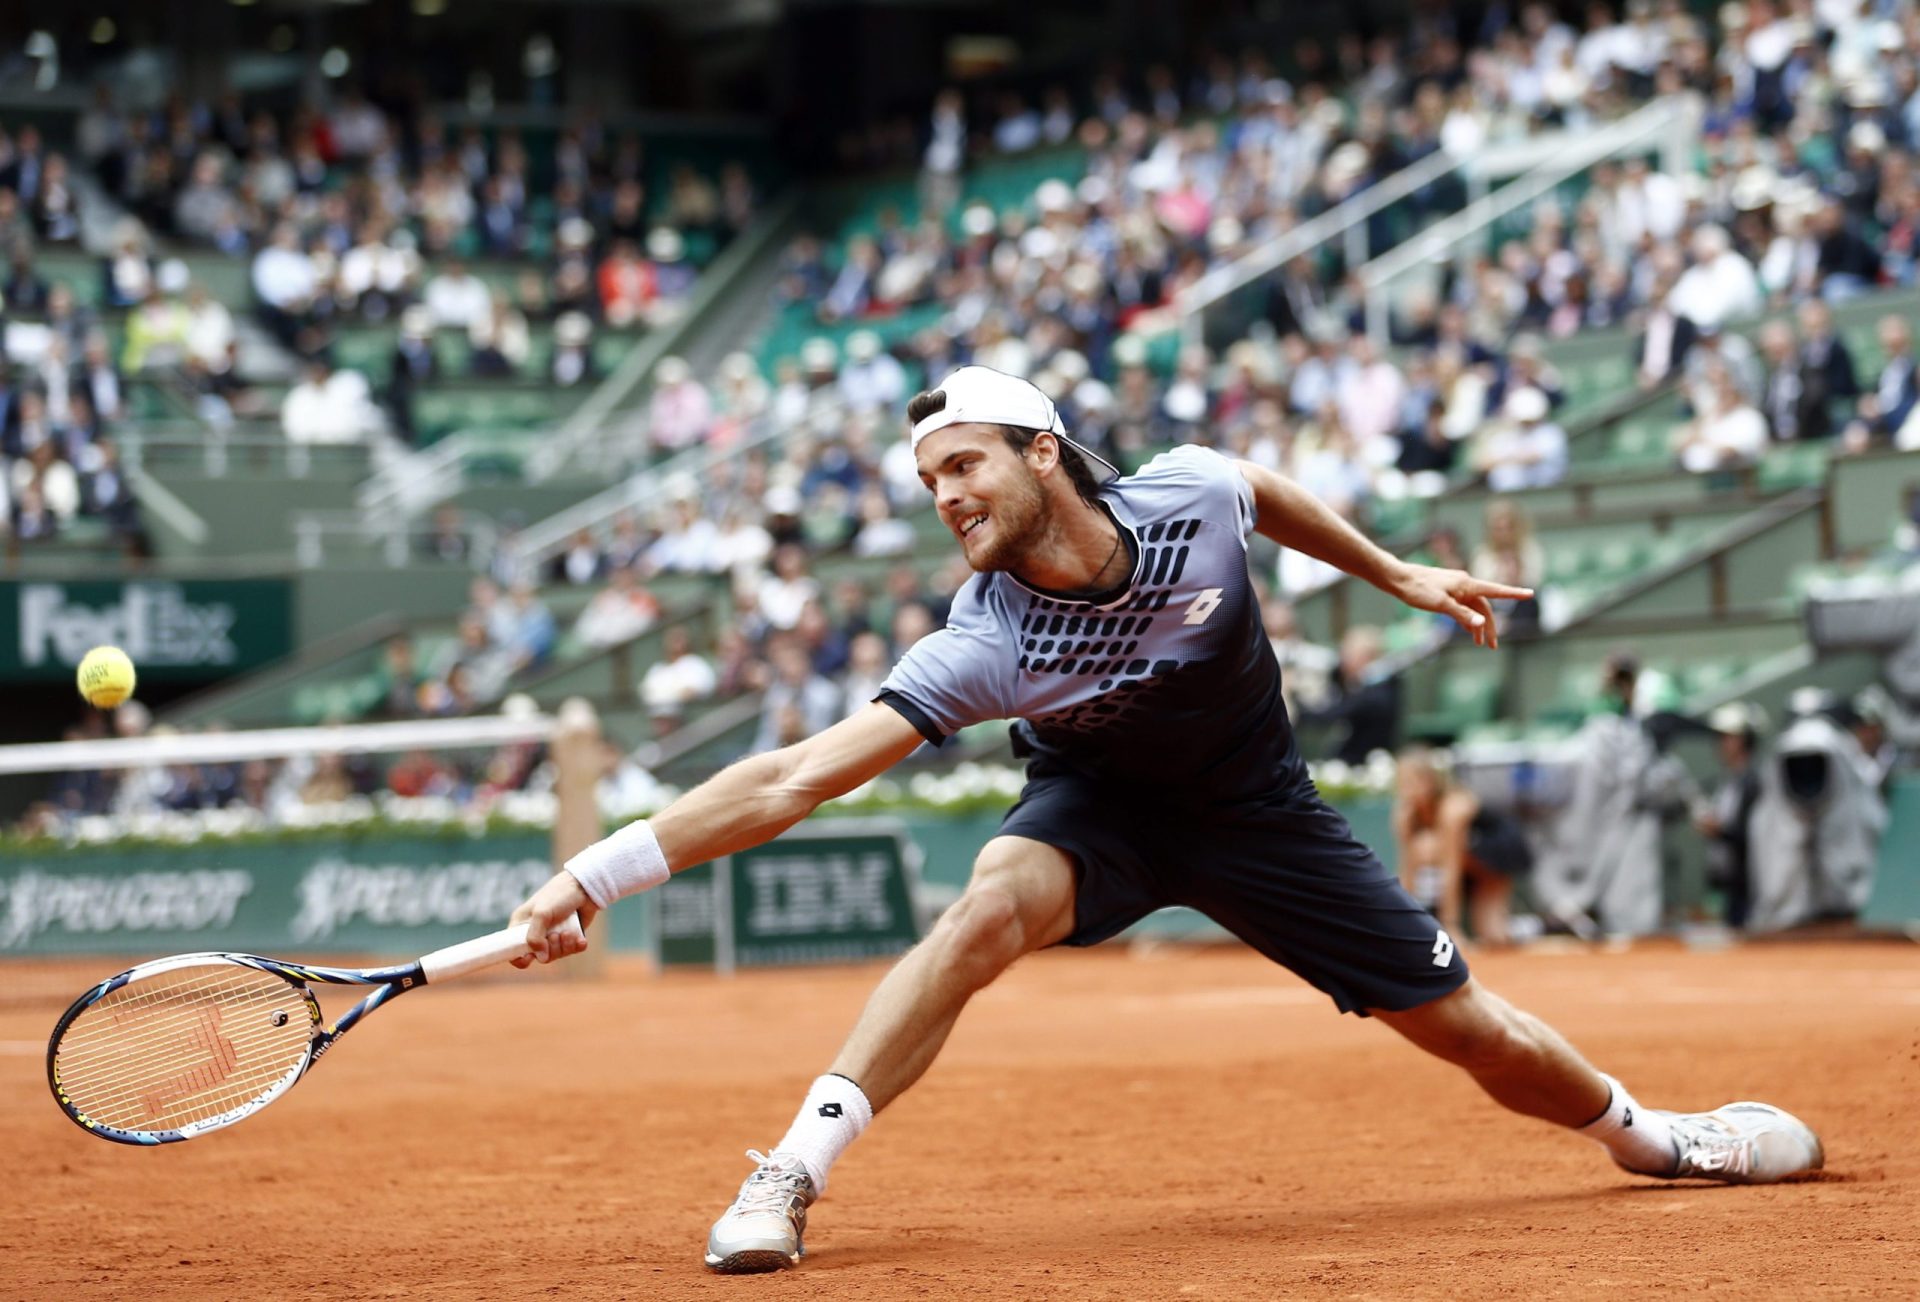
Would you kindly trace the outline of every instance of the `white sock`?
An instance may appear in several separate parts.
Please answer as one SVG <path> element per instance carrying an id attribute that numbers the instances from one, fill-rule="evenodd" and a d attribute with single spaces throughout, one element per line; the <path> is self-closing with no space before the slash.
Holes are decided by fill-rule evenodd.
<path id="1" fill-rule="evenodd" d="M 1578 1128 L 1578 1132 L 1604 1145 L 1620 1164 L 1631 1170 L 1647 1174 L 1666 1174 L 1674 1169 L 1676 1158 L 1671 1129 L 1665 1117 L 1640 1106 L 1617 1080 L 1602 1074 L 1612 1091 L 1607 1109 L 1595 1120 Z"/>
<path id="2" fill-rule="evenodd" d="M 813 1179 L 816 1195 L 824 1194 L 831 1165 L 871 1122 L 872 1107 L 857 1083 L 843 1076 L 828 1073 L 815 1080 L 787 1133 L 772 1152 L 799 1158 Z"/>

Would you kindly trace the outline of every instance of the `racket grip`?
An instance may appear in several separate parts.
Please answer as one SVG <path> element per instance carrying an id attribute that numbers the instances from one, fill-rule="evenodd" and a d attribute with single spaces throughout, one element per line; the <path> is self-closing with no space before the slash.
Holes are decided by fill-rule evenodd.
<path id="1" fill-rule="evenodd" d="M 421 958 L 419 963 L 427 984 L 449 980 L 527 955 L 531 949 L 526 938 L 531 924 L 521 923 L 499 931 L 435 951 Z M 578 937 L 583 934 L 578 915 L 571 915 L 559 930 Z"/>

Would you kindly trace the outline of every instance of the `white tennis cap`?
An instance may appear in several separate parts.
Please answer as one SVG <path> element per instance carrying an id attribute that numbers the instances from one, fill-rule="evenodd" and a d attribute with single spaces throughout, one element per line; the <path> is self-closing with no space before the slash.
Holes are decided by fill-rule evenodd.
<path id="1" fill-rule="evenodd" d="M 948 375 L 935 389 L 945 394 L 945 406 L 912 426 L 911 445 L 915 449 L 926 436 L 958 423 L 985 423 L 1053 433 L 1064 449 L 1079 456 L 1099 486 L 1120 478 L 1118 468 L 1066 436 L 1064 427 L 1054 403 L 1040 389 L 1023 379 L 983 366 L 965 366 Z"/>

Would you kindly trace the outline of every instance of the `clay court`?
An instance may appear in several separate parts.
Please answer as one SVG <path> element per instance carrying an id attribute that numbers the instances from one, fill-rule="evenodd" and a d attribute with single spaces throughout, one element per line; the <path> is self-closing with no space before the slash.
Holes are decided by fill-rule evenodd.
<path id="1" fill-rule="evenodd" d="M 1046 954 L 1025 962 L 978 999 L 933 1071 L 838 1166 L 801 1271 L 776 1277 L 709 1278 L 698 1262 L 707 1227 L 751 1168 L 741 1151 L 773 1141 L 865 998 L 877 966 L 655 979 L 619 964 L 599 983 L 511 977 L 416 996 L 372 1018 L 285 1100 L 236 1128 L 187 1144 L 137 1151 L 87 1138 L 48 1099 L 41 1049 L 58 1001 L 0 1005 L 0 1142 L 12 1160 L 0 1201 L 0 1298 L 819 1298 L 1504 1297 L 1723 1291 L 1727 1295 L 1913 1297 L 1920 1256 L 1920 1163 L 1912 1104 L 1920 1089 L 1920 946 L 1847 943 L 1482 956 L 1481 978 L 1547 1017 L 1651 1104 L 1696 1108 L 1756 1095 L 1798 1111 L 1825 1135 L 1829 1171 L 1817 1181 L 1765 1188 L 1671 1185 L 1616 1174 L 1597 1147 L 1486 1105 L 1467 1081 L 1242 950 L 1174 948 Z"/>

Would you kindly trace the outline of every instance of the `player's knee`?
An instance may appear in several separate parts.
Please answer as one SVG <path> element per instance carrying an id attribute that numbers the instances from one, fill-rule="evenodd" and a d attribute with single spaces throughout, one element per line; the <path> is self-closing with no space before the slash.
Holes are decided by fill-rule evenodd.
<path id="1" fill-rule="evenodd" d="M 1011 892 L 993 883 L 976 883 L 942 916 L 934 934 L 944 962 L 975 985 L 986 985 L 1024 952 L 1021 915 L 1017 899 Z"/>

